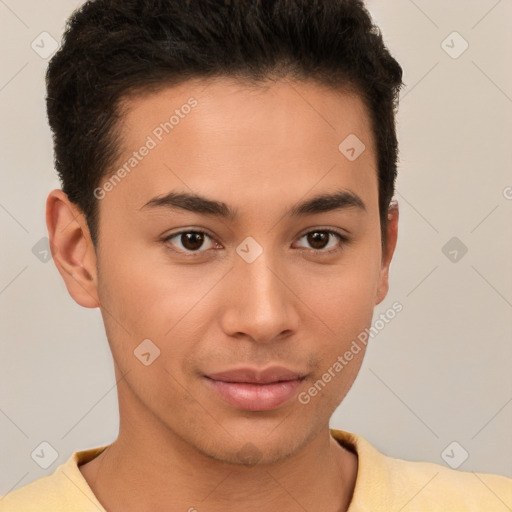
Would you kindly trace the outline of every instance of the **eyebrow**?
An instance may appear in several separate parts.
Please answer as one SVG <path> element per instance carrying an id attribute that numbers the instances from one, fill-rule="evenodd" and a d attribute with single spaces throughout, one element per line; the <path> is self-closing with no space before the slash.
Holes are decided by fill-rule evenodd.
<path id="1" fill-rule="evenodd" d="M 232 208 L 223 202 L 214 200 L 195 194 L 184 192 L 175 192 L 171 191 L 167 195 L 154 197 L 141 207 L 139 210 L 150 208 L 152 209 L 163 208 L 174 210 L 179 209 L 205 215 L 218 217 L 233 220 L 238 216 L 238 209 Z M 339 190 L 332 193 L 325 193 L 295 204 L 285 213 L 289 216 L 298 217 L 322 213 L 331 211 L 355 208 L 366 212 L 366 207 L 363 201 L 358 195 L 351 191 L 347 190 Z"/>

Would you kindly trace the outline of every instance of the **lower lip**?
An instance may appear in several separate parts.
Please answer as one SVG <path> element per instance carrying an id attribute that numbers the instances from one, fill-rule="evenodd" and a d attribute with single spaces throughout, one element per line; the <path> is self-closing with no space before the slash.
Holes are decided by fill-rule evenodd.
<path id="1" fill-rule="evenodd" d="M 226 401 L 238 408 L 251 411 L 265 411 L 275 409 L 282 405 L 294 396 L 303 379 L 277 382 L 268 384 L 260 384 L 229 382 L 220 381 L 207 378 L 207 380 L 216 392 Z"/>

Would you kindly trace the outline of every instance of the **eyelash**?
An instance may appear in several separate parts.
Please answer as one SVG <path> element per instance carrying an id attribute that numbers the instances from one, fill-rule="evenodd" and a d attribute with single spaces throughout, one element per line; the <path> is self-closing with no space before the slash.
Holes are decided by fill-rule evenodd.
<path id="1" fill-rule="evenodd" d="M 300 236 L 298 240 L 312 233 L 318 232 L 330 234 L 335 236 L 341 244 L 332 249 L 327 250 L 319 249 L 315 249 L 299 248 L 299 250 L 304 250 L 311 251 L 320 255 L 333 254 L 343 250 L 344 246 L 350 242 L 348 237 L 335 230 L 329 229 L 320 229 L 322 228 L 308 231 Z M 162 239 L 162 242 L 168 242 L 172 239 L 183 234 L 198 233 L 206 236 L 210 238 L 216 243 L 217 243 L 209 233 L 200 229 L 191 229 L 173 233 Z M 171 248 L 170 249 L 180 254 L 184 254 L 188 257 L 199 257 L 207 251 L 202 250 L 193 251 L 187 250 L 189 251 L 178 250 Z"/>

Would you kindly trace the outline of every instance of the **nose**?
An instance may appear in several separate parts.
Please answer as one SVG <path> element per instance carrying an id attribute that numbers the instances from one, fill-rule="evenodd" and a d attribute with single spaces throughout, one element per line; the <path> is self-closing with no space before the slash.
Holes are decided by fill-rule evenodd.
<path id="1" fill-rule="evenodd" d="M 283 265 L 279 266 L 269 257 L 269 251 L 265 251 L 253 262 L 249 263 L 238 257 L 228 279 L 223 285 L 230 288 L 223 290 L 227 298 L 221 313 L 221 327 L 227 335 L 241 339 L 245 337 L 256 342 L 263 343 L 273 342 L 291 335 L 297 331 L 299 320 L 297 306 L 300 301 L 293 292 L 293 284 L 289 275 L 284 269 Z"/>

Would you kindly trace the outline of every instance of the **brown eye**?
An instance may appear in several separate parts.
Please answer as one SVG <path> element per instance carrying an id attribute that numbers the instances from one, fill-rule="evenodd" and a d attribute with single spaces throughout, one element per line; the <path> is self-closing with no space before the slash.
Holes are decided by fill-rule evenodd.
<path id="1" fill-rule="evenodd" d="M 180 240 L 183 246 L 188 250 L 194 251 L 198 249 L 203 245 L 204 241 L 204 234 L 197 232 L 192 232 L 188 233 L 184 233 L 180 235 Z"/>
<path id="2" fill-rule="evenodd" d="M 314 230 L 303 235 L 300 239 L 305 239 L 309 248 L 320 253 L 330 253 L 339 250 L 343 247 L 343 243 L 349 241 L 346 237 L 335 231 L 331 230 Z M 333 243 L 329 244 L 333 239 L 339 243 Z"/>
<path id="3" fill-rule="evenodd" d="M 315 231 L 307 234 L 307 239 L 311 246 L 315 249 L 323 249 L 329 241 L 330 235 L 323 231 Z"/>
<path id="4" fill-rule="evenodd" d="M 191 230 L 189 231 L 184 231 L 170 235 L 163 240 L 164 242 L 168 242 L 173 246 L 177 247 L 176 251 L 176 252 L 187 253 L 203 253 L 214 245 L 210 236 L 203 231 Z M 204 247 L 208 240 L 210 240 L 210 247 L 206 244 L 206 250 Z"/>

